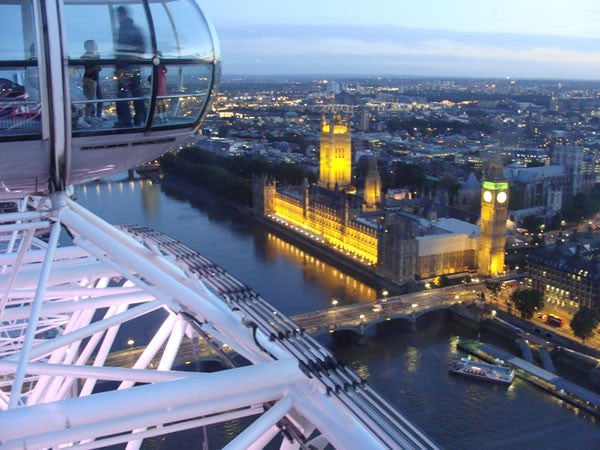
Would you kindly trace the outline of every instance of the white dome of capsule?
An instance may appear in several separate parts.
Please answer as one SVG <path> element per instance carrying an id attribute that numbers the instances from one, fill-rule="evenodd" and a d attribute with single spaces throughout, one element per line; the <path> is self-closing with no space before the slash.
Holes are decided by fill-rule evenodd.
<path id="1" fill-rule="evenodd" d="M 194 0 L 53 0 L 11 0 L 0 4 L 0 200 L 45 193 L 135 167 L 156 157 L 179 144 L 200 124 L 214 98 L 220 77 L 220 57 L 216 34 Z"/>

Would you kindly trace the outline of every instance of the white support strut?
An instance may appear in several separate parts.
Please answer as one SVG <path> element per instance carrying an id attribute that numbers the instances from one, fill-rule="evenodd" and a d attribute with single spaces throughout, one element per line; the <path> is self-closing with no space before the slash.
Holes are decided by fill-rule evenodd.
<path id="1" fill-rule="evenodd" d="M 10 401 L 7 408 L 15 408 L 19 400 L 26 368 L 31 354 L 31 348 L 36 330 L 37 324 L 48 277 L 51 269 L 51 265 L 54 251 L 58 242 L 60 227 L 60 223 L 58 219 L 54 225 L 50 236 L 48 252 L 45 259 L 42 267 L 37 291 L 33 303 L 31 315 L 29 319 L 22 350 L 19 356 L 19 363 L 11 391 Z"/>
<path id="2" fill-rule="evenodd" d="M 3 440 L 10 440 L 27 436 L 31 433 L 30 423 L 36 423 L 36 433 L 62 430 L 66 427 L 73 428 L 98 422 L 142 414 L 162 408 L 167 404 L 170 409 L 195 402 L 206 402 L 225 397 L 230 398 L 255 391 L 284 386 L 290 383 L 304 381 L 304 375 L 298 368 L 295 362 L 290 360 L 265 363 L 258 366 L 249 366 L 213 373 L 204 374 L 200 380 L 195 377 L 171 381 L 167 383 L 139 386 L 135 388 L 106 392 L 91 396 L 38 405 L 26 408 L 16 408 L 2 413 Z"/>

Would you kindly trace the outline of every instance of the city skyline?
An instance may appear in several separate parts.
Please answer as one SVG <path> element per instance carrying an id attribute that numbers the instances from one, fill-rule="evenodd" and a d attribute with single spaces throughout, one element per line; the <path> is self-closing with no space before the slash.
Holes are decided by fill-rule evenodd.
<path id="1" fill-rule="evenodd" d="M 267 1 L 254 2 L 250 5 L 239 2 L 220 4 L 203 1 L 199 2 L 215 25 L 221 43 L 224 75 L 304 75 L 333 74 L 357 76 L 394 76 L 522 78 L 600 79 L 600 32 L 595 24 L 600 14 L 600 9 L 589 1 L 579 1 L 568 7 L 557 1 L 543 2 L 535 0 L 524 5 L 512 0 L 501 5 L 481 5 L 469 0 L 464 0 L 447 5 L 440 2 L 421 4 L 400 5 L 387 1 L 378 1 L 365 9 L 362 3 L 331 1 L 324 5 L 311 0 L 300 4 L 281 5 Z"/>

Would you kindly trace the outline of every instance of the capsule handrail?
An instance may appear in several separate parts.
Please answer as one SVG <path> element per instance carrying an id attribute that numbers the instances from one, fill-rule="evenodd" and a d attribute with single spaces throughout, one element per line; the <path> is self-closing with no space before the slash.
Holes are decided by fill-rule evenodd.
<path id="1" fill-rule="evenodd" d="M 0 100 L 0 106 L 5 105 L 10 106 L 31 105 L 31 104 L 36 105 L 41 105 L 41 103 L 42 102 L 33 100 L 21 101 L 16 100 L 12 101 Z"/>
<path id="2" fill-rule="evenodd" d="M 105 97 L 101 99 L 75 100 L 70 103 L 74 104 L 102 103 L 107 103 L 121 101 L 146 100 L 150 97 L 148 96 L 144 97 L 133 97 L 121 98 Z M 208 91 L 203 92 L 205 93 L 189 94 L 176 94 L 161 96 L 156 96 L 157 99 L 184 98 L 189 97 L 203 97 L 207 95 Z"/>
<path id="3" fill-rule="evenodd" d="M 138 97 L 109 98 L 109 97 L 98 99 L 75 100 L 71 101 L 71 104 L 79 104 L 102 103 L 119 102 L 126 101 L 147 100 L 151 99 L 149 94 L 148 96 Z"/>

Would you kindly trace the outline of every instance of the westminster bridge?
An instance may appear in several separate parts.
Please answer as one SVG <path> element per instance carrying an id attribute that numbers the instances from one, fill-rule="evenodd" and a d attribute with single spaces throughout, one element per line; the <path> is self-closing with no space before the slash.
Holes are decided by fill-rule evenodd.
<path id="1" fill-rule="evenodd" d="M 434 311 L 448 309 L 456 305 L 473 303 L 479 297 L 484 283 L 472 283 L 467 287 L 462 285 L 436 289 L 430 289 L 406 295 L 383 298 L 373 301 L 341 306 L 295 315 L 288 318 L 281 312 L 270 307 L 271 320 L 264 324 L 273 329 L 271 333 L 275 336 L 281 337 L 285 332 L 277 329 L 277 322 L 284 321 L 289 322 L 296 331 L 316 336 L 323 334 L 344 335 L 351 334 L 350 338 L 361 337 L 370 332 L 373 327 L 397 324 L 400 320 L 414 329 L 419 318 Z M 231 349 L 226 346 L 218 349 L 207 340 L 199 338 L 193 341 L 185 337 L 181 345 L 175 365 L 188 365 L 197 359 L 221 361 L 220 352 L 230 353 Z M 122 350 L 111 354 L 105 363 L 111 366 L 129 366 L 137 360 L 146 347 L 141 346 Z M 158 359 L 151 363 L 151 367 L 158 364 Z"/>

